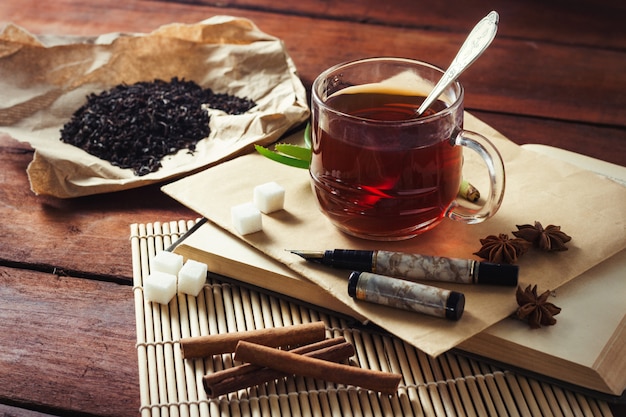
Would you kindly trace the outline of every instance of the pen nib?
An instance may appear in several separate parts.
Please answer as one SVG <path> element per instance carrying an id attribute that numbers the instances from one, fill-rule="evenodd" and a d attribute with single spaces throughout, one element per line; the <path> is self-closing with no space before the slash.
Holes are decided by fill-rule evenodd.
<path id="1" fill-rule="evenodd" d="M 296 250 L 290 250 L 288 251 L 299 256 L 307 260 L 312 260 L 321 259 L 325 256 L 323 251 L 316 251 Z"/>

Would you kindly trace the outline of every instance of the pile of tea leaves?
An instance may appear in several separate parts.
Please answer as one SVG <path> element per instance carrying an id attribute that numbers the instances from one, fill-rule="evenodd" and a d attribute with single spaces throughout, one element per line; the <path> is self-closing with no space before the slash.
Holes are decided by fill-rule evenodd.
<path id="1" fill-rule="evenodd" d="M 150 82 L 139 82 L 131 85 L 121 84 L 103 92 L 90 94 L 87 98 L 87 102 L 77 110 L 61 130 L 61 141 L 78 147 L 95 156 L 121 168 L 131 168 L 138 177 L 159 170 L 162 158 L 186 148 L 193 154 L 197 142 L 210 134 L 209 115 L 202 105 L 221 110 L 229 114 L 243 114 L 256 105 L 252 100 L 223 93 L 215 93 L 209 88 L 204 89 L 192 81 L 179 80 L 176 76 L 168 82 L 161 80 Z"/>

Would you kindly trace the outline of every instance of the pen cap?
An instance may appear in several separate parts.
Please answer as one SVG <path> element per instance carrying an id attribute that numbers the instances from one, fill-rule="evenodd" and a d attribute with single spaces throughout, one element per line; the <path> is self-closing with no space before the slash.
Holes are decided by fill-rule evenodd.
<path id="1" fill-rule="evenodd" d="M 464 310 L 465 302 L 465 298 L 464 294 L 455 291 L 451 291 L 448 298 L 446 302 L 446 308 L 445 317 L 450 320 L 459 320 L 463 314 Z"/>
<path id="2" fill-rule="evenodd" d="M 502 264 L 498 264 L 486 262 L 480 262 L 477 266 L 478 270 L 475 274 L 477 284 L 505 286 L 517 286 L 518 282 L 518 275 L 519 267 L 516 265 Z"/>
<path id="3" fill-rule="evenodd" d="M 348 281 L 348 292 L 349 296 L 354 298 L 356 295 L 356 288 L 358 283 L 360 272 L 358 271 L 352 271 L 350 275 Z"/>
<path id="4" fill-rule="evenodd" d="M 459 320 L 463 314 L 465 302 L 464 294 L 458 292 L 431 286 L 424 284 L 400 279 L 373 273 L 353 271 L 350 275 L 348 281 L 348 294 L 355 299 L 396 308 L 422 313 L 451 320 Z"/>

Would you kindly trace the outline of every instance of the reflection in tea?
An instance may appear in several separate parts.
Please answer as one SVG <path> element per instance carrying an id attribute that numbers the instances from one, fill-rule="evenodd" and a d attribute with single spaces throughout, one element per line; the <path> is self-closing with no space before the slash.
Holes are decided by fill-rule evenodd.
<path id="1" fill-rule="evenodd" d="M 327 98 L 326 105 L 336 111 L 372 121 L 381 121 L 374 126 L 356 121 L 348 122 L 342 116 L 313 114 L 313 155 L 311 163 L 311 173 L 319 204 L 333 222 L 347 232 L 354 235 L 387 237 L 404 236 L 414 231 L 422 232 L 435 226 L 444 216 L 459 189 L 462 165 L 462 147 L 452 145 L 448 139 L 457 128 L 452 114 L 450 123 L 409 123 L 416 119 L 416 111 L 424 98 L 376 89 L 345 93 L 349 88 Z M 420 119 L 426 118 L 446 108 L 444 102 L 438 101 Z"/>

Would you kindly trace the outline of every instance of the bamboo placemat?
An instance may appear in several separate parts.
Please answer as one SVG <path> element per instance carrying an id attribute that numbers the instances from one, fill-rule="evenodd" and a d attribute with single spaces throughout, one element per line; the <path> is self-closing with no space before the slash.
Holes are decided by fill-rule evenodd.
<path id="1" fill-rule="evenodd" d="M 268 294 L 220 281 L 209 276 L 203 291 L 198 296 L 178 295 L 166 306 L 144 301 L 142 281 L 149 273 L 149 261 L 156 253 L 168 247 L 196 221 L 182 221 L 130 225 L 137 334 L 137 346 L 142 416 L 377 416 L 612 416 L 605 402 L 449 352 L 434 359 L 396 338 L 367 329 L 352 327 L 347 319 Z M 205 359 L 183 360 L 178 340 L 185 337 L 283 326 L 322 320 L 326 326 L 327 337 L 343 336 L 354 345 L 357 354 L 349 361 L 361 367 L 399 373 L 404 375 L 396 396 L 387 396 L 353 387 L 300 377 L 289 377 L 212 399 L 207 398 L 202 383 L 204 374 L 235 366 L 232 355 L 220 355 Z"/>

